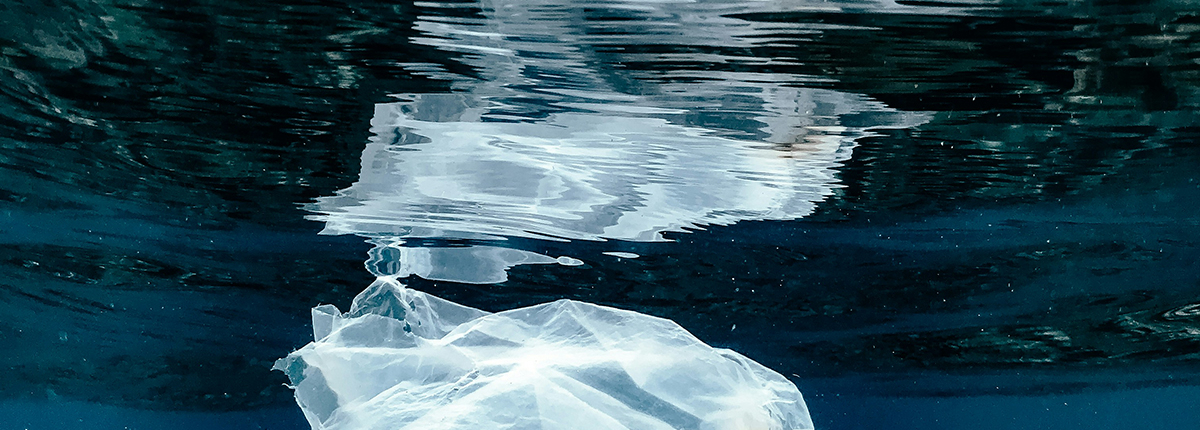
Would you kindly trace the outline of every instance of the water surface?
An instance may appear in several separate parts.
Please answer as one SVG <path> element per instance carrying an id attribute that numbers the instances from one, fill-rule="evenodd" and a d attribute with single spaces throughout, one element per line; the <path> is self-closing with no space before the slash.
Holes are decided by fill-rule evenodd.
<path id="1" fill-rule="evenodd" d="M 819 428 L 954 428 L 1002 424 L 1038 428 L 1180 428 L 1200 418 L 1182 399 L 1194 399 L 1200 350 L 1198 104 L 1200 16 L 1193 2 L 790 2 L 481 1 L 461 2 L 191 2 L 175 5 L 106 1 L 9 2 L 0 12 L 0 206 L 0 351 L 0 390 L 8 428 L 157 428 L 177 414 L 239 428 L 298 428 L 303 425 L 272 361 L 309 340 L 308 308 L 321 303 L 345 304 L 377 275 L 405 275 L 412 286 L 469 305 L 494 311 L 562 298 L 585 300 L 672 318 L 711 344 L 735 349 L 792 378 L 806 395 Z"/>

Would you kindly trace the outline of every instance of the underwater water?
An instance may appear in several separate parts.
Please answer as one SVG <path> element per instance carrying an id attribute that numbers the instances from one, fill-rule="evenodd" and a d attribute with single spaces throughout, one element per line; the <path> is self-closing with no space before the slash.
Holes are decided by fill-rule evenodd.
<path id="1" fill-rule="evenodd" d="M 1190 429 L 1200 415 L 1200 214 L 1200 4 L 1189 0 L 1105 1 L 711 1 L 555 0 L 416 2 L 17 0 L 0 5 L 0 322 L 0 429 L 308 429 L 274 361 L 312 340 L 310 309 L 320 304 L 345 305 L 379 276 L 397 276 L 413 288 L 491 312 L 568 298 L 670 318 L 710 345 L 734 350 L 790 378 L 803 394 L 817 429 L 1095 428 Z"/>

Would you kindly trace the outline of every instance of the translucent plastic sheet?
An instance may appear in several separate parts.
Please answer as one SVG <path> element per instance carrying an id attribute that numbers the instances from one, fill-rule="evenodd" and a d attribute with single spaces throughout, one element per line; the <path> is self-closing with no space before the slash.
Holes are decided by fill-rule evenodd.
<path id="1" fill-rule="evenodd" d="M 312 309 L 316 341 L 278 361 L 274 367 L 285 372 L 292 381 L 300 407 L 314 429 L 362 430 L 369 429 L 558 429 L 569 430 L 596 429 L 812 429 L 812 423 L 801 394 L 789 380 L 735 352 L 707 346 L 672 321 L 624 310 L 566 300 L 491 314 L 406 288 L 392 279 L 380 279 L 355 299 L 350 311 L 343 314 L 329 304 Z"/>

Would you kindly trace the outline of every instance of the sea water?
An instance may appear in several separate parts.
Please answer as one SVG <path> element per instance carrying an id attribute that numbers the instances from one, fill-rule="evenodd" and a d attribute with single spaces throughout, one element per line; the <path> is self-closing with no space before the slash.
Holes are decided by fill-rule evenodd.
<path id="1" fill-rule="evenodd" d="M 157 5 L 120 1 L 9 2 L 0 16 L 0 299 L 0 428 L 307 428 L 282 375 L 270 364 L 311 340 L 309 309 L 320 304 L 345 305 L 378 276 L 392 276 L 457 303 L 494 312 L 567 298 L 670 318 L 712 346 L 735 350 L 790 378 L 805 396 L 817 428 L 1184 428 L 1194 422 L 1200 325 L 1197 200 L 1198 20 L 1193 3 L 1163 0 L 1132 6 L 1105 2 L 652 2 L 503 1 L 309 4 L 286 1 Z"/>

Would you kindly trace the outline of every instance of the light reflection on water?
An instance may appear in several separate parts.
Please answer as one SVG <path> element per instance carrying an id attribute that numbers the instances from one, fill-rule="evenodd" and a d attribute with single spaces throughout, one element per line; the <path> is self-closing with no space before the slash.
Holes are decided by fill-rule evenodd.
<path id="1" fill-rule="evenodd" d="M 855 141 L 874 129 L 914 127 L 928 120 L 926 113 L 897 111 L 865 96 L 798 86 L 816 79 L 805 75 L 691 69 L 639 72 L 605 68 L 619 65 L 621 61 L 744 63 L 762 67 L 793 63 L 787 58 L 757 58 L 734 54 L 632 54 L 606 51 L 616 31 L 622 44 L 644 45 L 661 44 L 738 48 L 770 43 L 771 36 L 820 32 L 822 25 L 755 24 L 723 15 L 757 10 L 762 5 L 738 6 L 722 3 L 668 2 L 649 6 L 632 3 L 483 3 L 481 18 L 422 17 L 414 26 L 423 35 L 412 40 L 451 53 L 466 53 L 462 61 L 475 69 L 476 79 L 454 78 L 456 94 L 397 94 L 404 101 L 377 105 L 357 182 L 334 197 L 322 197 L 311 207 L 326 224 L 323 234 L 361 234 L 395 251 L 374 250 L 368 266 L 377 275 L 419 275 L 424 278 L 473 283 L 495 283 L 507 280 L 503 270 L 518 264 L 558 262 L 554 257 L 516 250 L 483 250 L 473 247 L 406 246 L 405 238 L 499 240 L 510 237 L 570 240 L 664 241 L 662 234 L 753 220 L 790 220 L 805 217 L 837 187 L 836 168 L 851 156 Z M 625 19 L 619 22 L 579 20 L 616 12 Z"/>
<path id="2" fill-rule="evenodd" d="M 377 105 L 371 142 L 365 147 L 359 180 L 336 197 L 320 198 L 313 209 L 323 214 L 313 218 L 327 222 L 324 234 L 358 234 L 390 242 L 399 250 L 399 272 L 378 275 L 418 273 L 429 279 L 490 283 L 504 281 L 503 273 L 480 274 L 479 267 L 504 267 L 525 262 L 554 262 L 514 251 L 486 254 L 467 248 L 415 249 L 402 246 L 404 238 L 470 239 L 493 240 L 508 237 L 528 237 L 552 240 L 591 240 L 662 241 L 663 232 L 680 232 L 745 220 L 789 220 L 805 216 L 837 186 L 833 170 L 852 153 L 853 137 L 867 131 L 836 125 L 837 114 L 869 115 L 874 110 L 899 121 L 877 125 L 884 128 L 919 124 L 921 114 L 895 114 L 856 97 L 825 90 L 776 89 L 790 105 L 782 112 L 765 112 L 780 130 L 765 142 L 733 139 L 699 127 L 672 124 L 668 119 L 568 111 L 531 122 L 486 121 L 495 113 L 452 95 L 416 95 L 411 102 Z M 777 123 L 793 119 L 799 122 L 826 122 L 824 126 L 781 126 Z M 489 263 L 466 255 L 500 259 Z M 809 112 L 807 116 L 784 116 L 789 112 Z M 772 99 L 768 106 L 777 107 L 783 102 Z"/>

